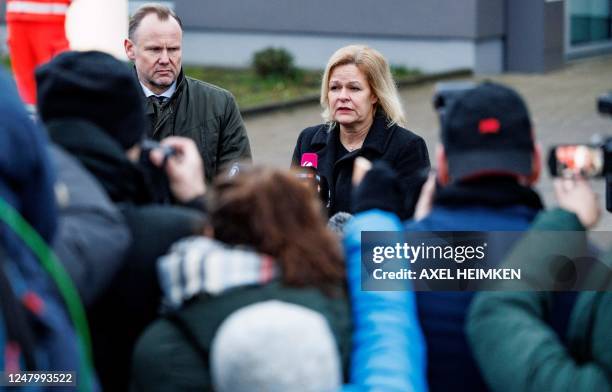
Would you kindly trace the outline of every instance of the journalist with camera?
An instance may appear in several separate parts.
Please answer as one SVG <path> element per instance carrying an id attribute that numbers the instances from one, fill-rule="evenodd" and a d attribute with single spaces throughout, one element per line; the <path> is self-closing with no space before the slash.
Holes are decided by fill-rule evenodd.
<path id="1" fill-rule="evenodd" d="M 477 85 L 447 86 L 438 90 L 443 99 L 433 106 L 439 111 L 441 122 L 440 140 L 436 153 L 437 172 L 423 186 L 413 220 L 406 221 L 401 227 L 397 222 L 398 211 L 403 207 L 398 193 L 397 176 L 390 167 L 382 162 L 373 162 L 373 166 L 354 191 L 357 211 L 346 237 L 358 239 L 357 231 L 387 230 L 402 230 L 406 232 L 469 231 L 525 231 L 543 206 L 539 196 L 532 186 L 537 180 L 539 172 L 539 150 L 535 142 L 528 108 L 518 93 L 509 87 L 496 83 L 486 82 Z M 427 348 L 427 383 L 430 391 L 487 391 L 487 385 L 472 353 L 465 331 L 465 323 L 468 310 L 474 296 L 473 292 L 420 291 L 413 293 L 418 317 Z M 354 254 L 357 258 L 347 257 L 347 266 L 361 265 L 361 254 Z M 361 249 L 354 244 L 348 243 L 346 249 Z M 496 248 L 508 248 L 511 243 L 504 243 Z M 372 186 L 372 180 L 376 180 L 377 186 Z"/>
<path id="2" fill-rule="evenodd" d="M 205 186 L 202 162 L 196 146 L 190 139 L 174 137 L 162 141 L 159 147 L 143 141 L 145 130 L 144 104 L 140 88 L 129 67 L 109 55 L 99 52 L 67 52 L 58 56 L 37 71 L 40 116 L 49 133 L 51 140 L 76 158 L 100 184 L 110 199 L 121 211 L 130 233 L 131 243 L 111 284 L 88 310 L 92 329 L 94 357 L 104 390 L 127 390 L 129 362 L 134 341 L 146 325 L 156 317 L 159 308 L 160 289 L 156 274 L 156 259 L 167 252 L 171 244 L 179 239 L 201 232 L 203 214 L 195 209 L 159 203 L 159 195 L 153 185 L 151 168 L 158 168 L 157 174 L 163 173 L 172 197 L 180 204 L 189 204 L 203 195 Z"/>
<path id="3" fill-rule="evenodd" d="M 612 391 L 612 342 L 609 331 L 612 324 L 612 251 L 610 251 L 590 266 L 585 281 L 592 291 L 554 293 L 541 291 L 491 291 L 478 294 L 468 316 L 467 331 L 473 352 L 488 386 L 495 391 L 534 390 Z M 554 180 L 555 195 L 560 207 L 539 214 L 525 237 L 517 244 L 505 262 L 536 266 L 539 271 L 550 272 L 554 259 L 547 255 L 571 255 L 586 246 L 585 236 L 578 234 L 595 226 L 601 214 L 599 200 L 584 176 L 605 175 L 608 190 L 610 181 L 609 156 L 610 149 L 607 142 L 596 148 L 589 146 L 558 146 L 552 149 L 549 159 L 551 174 L 563 177 Z M 610 93 L 599 100 L 600 113 L 610 114 Z M 559 233 L 565 241 L 541 241 L 541 232 Z M 568 309 L 559 318 L 550 313 L 559 308 Z M 607 190 L 607 206 L 609 210 L 610 194 Z M 562 234 L 574 232 L 571 236 Z"/>

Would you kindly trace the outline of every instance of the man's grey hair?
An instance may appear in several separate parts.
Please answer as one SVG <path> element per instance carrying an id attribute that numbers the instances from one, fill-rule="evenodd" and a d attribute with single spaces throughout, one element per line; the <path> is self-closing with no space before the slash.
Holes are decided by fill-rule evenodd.
<path id="1" fill-rule="evenodd" d="M 182 22 L 175 12 L 168 7 L 161 4 L 155 3 L 146 3 L 139 7 L 135 12 L 130 19 L 129 23 L 128 38 L 133 41 L 134 39 L 135 33 L 144 18 L 148 15 L 153 13 L 156 14 L 160 21 L 165 21 L 171 17 L 175 19 L 178 23 L 181 28 L 183 27 Z"/>

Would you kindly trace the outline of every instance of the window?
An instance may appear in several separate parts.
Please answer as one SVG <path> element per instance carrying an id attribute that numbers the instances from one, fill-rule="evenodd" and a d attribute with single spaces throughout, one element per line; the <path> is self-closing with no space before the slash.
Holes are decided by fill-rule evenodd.
<path id="1" fill-rule="evenodd" d="M 611 15 L 612 7 L 612 0 L 569 0 L 570 43 L 570 45 L 574 47 L 588 44 L 601 43 L 612 40 L 612 19 Z"/>

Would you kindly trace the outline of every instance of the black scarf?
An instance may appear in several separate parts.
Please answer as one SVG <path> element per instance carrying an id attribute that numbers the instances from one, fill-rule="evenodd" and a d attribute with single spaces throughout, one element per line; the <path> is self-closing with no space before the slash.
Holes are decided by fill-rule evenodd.
<path id="1" fill-rule="evenodd" d="M 510 177 L 484 177 L 478 179 L 450 184 L 444 187 L 437 186 L 434 204 L 453 207 L 454 206 L 464 206 L 468 205 L 498 207 L 504 207 L 516 205 L 521 205 L 538 210 L 543 209 L 543 204 L 538 194 L 531 188 L 518 184 L 514 178 Z"/>
<path id="2" fill-rule="evenodd" d="M 143 169 L 129 161 L 121 146 L 110 136 L 94 124 L 85 120 L 68 118 L 53 120 L 46 124 L 51 139 L 70 153 L 96 178 L 114 202 L 130 202 L 136 204 L 143 204 L 150 203 L 154 198 L 149 179 Z"/>

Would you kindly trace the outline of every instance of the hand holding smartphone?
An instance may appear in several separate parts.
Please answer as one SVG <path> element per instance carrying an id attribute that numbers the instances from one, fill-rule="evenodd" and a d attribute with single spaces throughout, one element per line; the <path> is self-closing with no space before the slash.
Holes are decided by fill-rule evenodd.
<path id="1" fill-rule="evenodd" d="M 603 148 L 599 146 L 583 145 L 561 145 L 553 147 L 550 151 L 548 163 L 551 176 L 569 178 L 580 177 L 589 178 L 602 177 L 604 174 L 605 160 L 605 156 Z"/>

